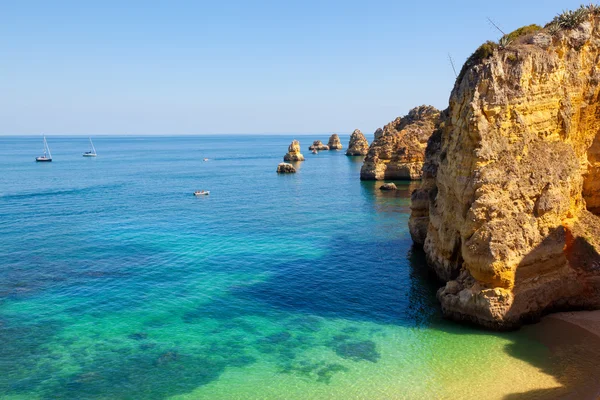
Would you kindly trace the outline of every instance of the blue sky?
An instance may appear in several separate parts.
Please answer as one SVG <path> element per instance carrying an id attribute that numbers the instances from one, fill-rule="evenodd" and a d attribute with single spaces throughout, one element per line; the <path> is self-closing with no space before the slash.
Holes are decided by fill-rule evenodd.
<path id="1" fill-rule="evenodd" d="M 581 1 L 442 1 L 414 1 L 406 4 L 400 1 L 160 1 L 54 1 L 0 0 L 0 134 L 174 134 L 351 132 L 355 127 L 369 133 L 420 103 L 445 108 L 455 79 L 446 54 L 451 53 L 458 67 L 486 39 L 496 40 L 501 35 L 486 22 L 488 15 L 507 32 L 532 23 L 545 24 L 561 11 L 578 7 Z"/>

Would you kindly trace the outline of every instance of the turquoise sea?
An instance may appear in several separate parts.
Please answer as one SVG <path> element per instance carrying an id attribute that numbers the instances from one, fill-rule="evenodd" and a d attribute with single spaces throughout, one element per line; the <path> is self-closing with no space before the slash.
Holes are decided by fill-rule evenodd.
<path id="1" fill-rule="evenodd" d="M 53 163 L 34 163 L 42 148 L 42 137 L 0 137 L 0 399 L 464 399 L 527 398 L 531 394 L 557 393 L 564 388 L 563 377 L 576 369 L 575 347 L 553 351 L 527 329 L 502 335 L 443 321 L 434 294 L 439 285 L 428 273 L 421 250 L 413 248 L 407 228 L 412 184 L 398 182 L 399 192 L 378 192 L 379 183 L 359 181 L 362 160 L 334 151 L 309 154 L 308 144 L 323 137 L 298 136 L 306 158 L 295 175 L 277 175 L 275 171 L 293 136 L 94 137 L 98 158 L 83 158 L 80 154 L 88 149 L 87 137 L 48 137 Z M 210 196 L 193 197 L 193 190 L 211 190 Z"/>

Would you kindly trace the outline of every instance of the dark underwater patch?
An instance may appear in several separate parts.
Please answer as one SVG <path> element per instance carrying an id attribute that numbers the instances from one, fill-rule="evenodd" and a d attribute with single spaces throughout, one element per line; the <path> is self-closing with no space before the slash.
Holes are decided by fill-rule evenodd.
<path id="1" fill-rule="evenodd" d="M 367 340 L 365 341 L 344 341 L 338 344 L 334 348 L 336 353 L 341 357 L 355 361 L 368 361 L 376 363 L 380 357 L 380 353 L 377 351 L 375 342 Z"/>
<path id="2" fill-rule="evenodd" d="M 147 333 L 143 332 L 137 332 L 129 335 L 128 336 L 129 339 L 136 340 L 143 340 L 147 339 L 148 335 Z"/>

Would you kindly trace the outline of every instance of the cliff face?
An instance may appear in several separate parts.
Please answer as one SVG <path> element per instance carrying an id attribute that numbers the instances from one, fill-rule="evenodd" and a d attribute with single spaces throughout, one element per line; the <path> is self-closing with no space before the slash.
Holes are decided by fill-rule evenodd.
<path id="1" fill-rule="evenodd" d="M 329 139 L 328 144 L 329 150 L 339 150 L 343 148 L 339 136 L 336 134 L 332 134 Z"/>
<path id="2" fill-rule="evenodd" d="M 540 32 L 522 37 L 504 48 L 497 48 L 482 60 L 476 60 L 461 73 L 451 95 L 449 109 L 443 113 L 440 127 L 429 141 L 422 185 L 412 196 L 412 214 L 409 224 L 413 241 L 423 245 L 430 265 L 447 284 L 437 293 L 445 315 L 498 329 L 513 328 L 546 312 L 557 309 L 600 307 L 600 109 L 600 17 L 591 12 L 573 29 Z"/>
<path id="3" fill-rule="evenodd" d="M 352 134 L 349 141 L 348 150 L 346 151 L 346 155 L 351 156 L 363 156 L 367 154 L 369 147 L 368 142 L 364 135 L 359 129 L 355 129 Z"/>
<path id="4" fill-rule="evenodd" d="M 440 112 L 432 106 L 421 106 L 411 110 L 407 116 L 395 120 L 385 126 L 381 134 L 375 133 L 376 139 L 370 147 L 361 170 L 361 180 L 382 180 L 386 179 L 409 180 L 421 179 L 426 145 L 429 138 L 438 125 Z"/>
<path id="5" fill-rule="evenodd" d="M 294 139 L 288 148 L 288 153 L 286 153 L 284 157 L 284 161 L 303 161 L 305 160 L 303 155 L 301 154 L 300 149 L 300 145 L 299 141 L 295 140 Z"/>

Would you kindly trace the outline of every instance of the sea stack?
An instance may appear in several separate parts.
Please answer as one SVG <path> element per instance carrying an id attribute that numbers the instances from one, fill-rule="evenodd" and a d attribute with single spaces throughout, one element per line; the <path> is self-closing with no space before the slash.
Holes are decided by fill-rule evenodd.
<path id="1" fill-rule="evenodd" d="M 346 155 L 351 156 L 363 156 L 367 154 L 369 147 L 368 141 L 360 130 L 355 129 L 352 134 L 349 141 L 348 150 L 346 151 Z"/>
<path id="2" fill-rule="evenodd" d="M 277 169 L 277 173 L 296 173 L 296 170 L 293 165 L 292 165 L 288 163 L 279 163 Z"/>
<path id="3" fill-rule="evenodd" d="M 320 140 L 315 140 L 311 146 L 309 146 L 309 150 L 319 150 L 317 151 L 324 150 L 329 150 L 329 146 L 326 145 L 321 142 Z"/>
<path id="4" fill-rule="evenodd" d="M 374 133 L 374 140 L 376 140 L 380 138 L 383 134 L 383 129 L 378 127 Z"/>
<path id="5" fill-rule="evenodd" d="M 384 127 L 381 134 L 375 133 L 376 138 L 370 147 L 361 169 L 360 180 L 416 180 L 421 179 L 427 141 L 439 124 L 440 113 L 435 107 L 423 105 L 410 110 L 408 114 L 391 122 Z"/>
<path id="6" fill-rule="evenodd" d="M 441 125 L 429 141 L 422 185 L 412 196 L 411 234 L 415 243 L 423 245 L 429 265 L 447 284 L 437 292 L 443 311 L 448 318 L 470 321 L 493 329 L 511 329 L 551 311 L 600 308 L 600 73 L 597 61 L 600 57 L 600 16 L 596 7 L 584 7 L 574 14 L 562 14 L 544 28 L 529 25 L 504 37 L 502 46 L 489 42 L 481 46 L 467 61 L 458 77 L 450 97 L 449 109 L 443 113 Z"/>
<path id="7" fill-rule="evenodd" d="M 301 154 L 300 149 L 300 145 L 299 141 L 295 140 L 294 139 L 288 148 L 288 153 L 286 153 L 284 157 L 284 161 L 303 161 L 305 160 L 303 155 Z"/>
<path id="8" fill-rule="evenodd" d="M 328 146 L 330 151 L 331 150 L 341 150 L 343 147 L 340 140 L 339 136 L 336 134 L 332 134 L 329 139 Z"/>

